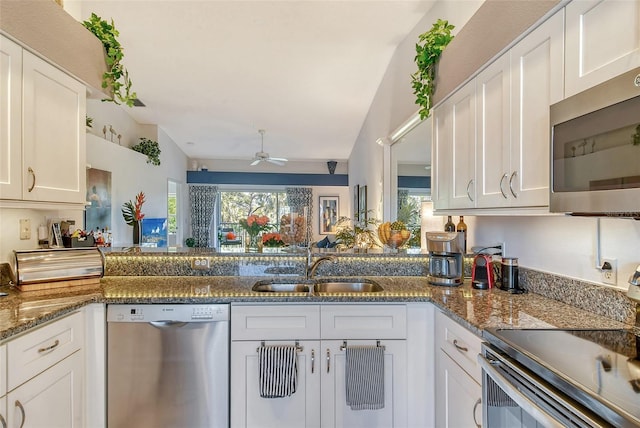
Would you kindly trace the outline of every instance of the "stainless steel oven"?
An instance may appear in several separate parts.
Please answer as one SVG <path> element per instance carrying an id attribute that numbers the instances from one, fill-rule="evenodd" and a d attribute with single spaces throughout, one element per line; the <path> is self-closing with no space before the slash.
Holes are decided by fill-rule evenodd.
<path id="1" fill-rule="evenodd" d="M 639 341 L 637 334 L 630 330 L 527 330 L 489 329 L 478 359 L 483 371 L 483 427 L 640 427 L 640 362 L 638 358 Z"/>

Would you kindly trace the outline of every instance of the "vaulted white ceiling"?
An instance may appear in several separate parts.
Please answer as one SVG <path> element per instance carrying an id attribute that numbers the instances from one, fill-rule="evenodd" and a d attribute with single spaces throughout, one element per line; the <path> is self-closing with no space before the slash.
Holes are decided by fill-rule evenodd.
<path id="1" fill-rule="evenodd" d="M 159 124 L 190 158 L 206 159 L 251 159 L 260 148 L 260 129 L 265 129 L 264 151 L 273 156 L 299 160 L 343 160 L 348 159 L 370 105 L 396 47 L 431 7 L 434 1 L 373 0 L 295 1 L 138 0 L 134 1 L 82 0 L 81 12 L 84 20 L 93 12 L 108 20 L 113 19 L 125 51 L 124 63 L 133 81 L 133 88 L 147 107 L 135 107 L 129 111 L 139 123 Z"/>

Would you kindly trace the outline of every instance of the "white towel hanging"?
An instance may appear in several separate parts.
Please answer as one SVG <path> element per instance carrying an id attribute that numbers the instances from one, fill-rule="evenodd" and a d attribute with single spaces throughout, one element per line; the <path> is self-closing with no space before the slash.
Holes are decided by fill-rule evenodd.
<path id="1" fill-rule="evenodd" d="M 384 347 L 378 346 L 348 346 L 345 350 L 345 373 L 346 401 L 352 410 L 375 410 L 384 408 Z"/>
<path id="2" fill-rule="evenodd" d="M 297 353 L 298 347 L 294 345 L 275 345 L 271 346 L 262 346 L 258 348 L 260 396 L 264 398 L 280 398 L 290 396 L 296 392 L 297 384 Z"/>

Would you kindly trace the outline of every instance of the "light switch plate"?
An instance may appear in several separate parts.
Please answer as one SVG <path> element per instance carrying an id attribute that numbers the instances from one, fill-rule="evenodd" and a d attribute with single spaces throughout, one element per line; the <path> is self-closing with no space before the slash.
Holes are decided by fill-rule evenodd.
<path id="1" fill-rule="evenodd" d="M 30 219 L 20 219 L 20 239 L 23 240 L 27 240 L 31 239 L 31 226 Z"/>

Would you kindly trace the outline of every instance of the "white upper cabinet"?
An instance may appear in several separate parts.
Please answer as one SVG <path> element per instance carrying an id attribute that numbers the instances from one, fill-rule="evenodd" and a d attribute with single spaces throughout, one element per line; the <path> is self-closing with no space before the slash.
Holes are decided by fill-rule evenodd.
<path id="1" fill-rule="evenodd" d="M 86 197 L 86 136 L 85 127 L 86 103 L 86 89 L 84 85 L 50 64 L 2 37 L 2 54 L 0 66 L 0 85 L 8 97 L 2 96 L 0 115 L 2 126 L 0 141 L 2 151 L 0 177 L 0 199 L 63 203 L 84 204 Z"/>
<path id="2" fill-rule="evenodd" d="M 21 178 L 21 144 L 22 66 L 22 47 L 4 37 L 0 36 L 0 95 L 0 143 L 0 198 L 7 199 L 20 199 L 22 195 Z"/>
<path id="3" fill-rule="evenodd" d="M 436 168 L 433 179 L 435 194 L 434 204 L 437 210 L 480 208 L 492 209 L 548 206 L 549 181 L 550 105 L 563 99 L 563 44 L 564 11 L 560 10 L 509 50 L 487 66 L 471 81 L 434 109 L 434 154 Z M 473 214 L 480 214 L 481 210 L 474 210 Z"/>
<path id="4" fill-rule="evenodd" d="M 565 96 L 568 97 L 632 69 L 640 64 L 640 0 L 580 0 L 569 3 L 566 7 L 566 60 Z"/>

